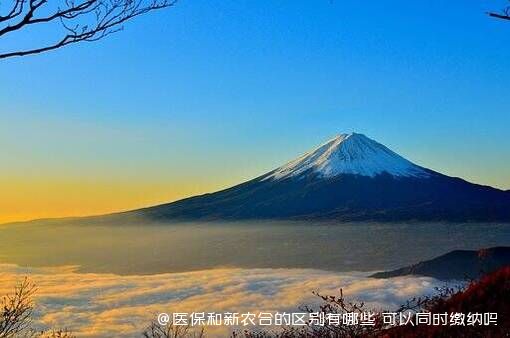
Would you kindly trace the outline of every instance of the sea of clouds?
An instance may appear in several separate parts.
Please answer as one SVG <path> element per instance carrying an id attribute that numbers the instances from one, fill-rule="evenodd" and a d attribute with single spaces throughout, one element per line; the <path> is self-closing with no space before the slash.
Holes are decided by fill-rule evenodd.
<path id="1" fill-rule="evenodd" d="M 220 268 L 200 271 L 149 275 L 121 275 L 100 273 L 82 273 L 74 266 L 43 268 L 26 268 L 11 264 L 0 264 L 0 296 L 11 292 L 15 284 L 27 275 L 37 287 L 35 325 L 42 328 L 68 328 L 81 337 L 136 337 L 162 312 L 220 312 L 257 313 L 261 311 L 298 311 L 301 305 L 316 305 L 321 300 L 311 292 L 317 291 L 323 294 L 338 295 L 341 287 L 347 299 L 367 301 L 372 308 L 393 310 L 413 296 L 433 293 L 435 288 L 442 283 L 432 278 L 410 276 L 387 279 L 369 278 L 367 273 L 343 273 L 309 269 L 252 269 Z M 209 336 L 225 336 L 233 328 L 209 327 L 205 329 Z"/>

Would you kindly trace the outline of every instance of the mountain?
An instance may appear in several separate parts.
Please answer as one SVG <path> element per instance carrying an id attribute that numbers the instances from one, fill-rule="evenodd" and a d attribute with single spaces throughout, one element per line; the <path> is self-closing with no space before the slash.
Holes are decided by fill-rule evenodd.
<path id="1" fill-rule="evenodd" d="M 280 180 L 291 177 L 297 177 L 309 171 L 313 172 L 322 178 L 332 178 L 340 175 L 347 174 L 373 177 L 385 173 L 397 177 L 426 177 L 431 174 L 425 169 L 414 164 L 400 156 L 381 144 L 376 142 L 361 134 L 352 133 L 354 134 L 342 134 L 311 151 L 268 174 L 266 179 L 271 179 Z"/>
<path id="2" fill-rule="evenodd" d="M 510 266 L 510 247 L 495 247 L 476 251 L 466 250 L 456 250 L 430 260 L 421 262 L 417 264 L 390 271 L 373 274 L 371 277 L 380 278 L 387 278 L 408 275 L 418 275 L 432 277 L 442 280 L 447 280 L 454 279 L 458 280 L 475 279 L 479 278 L 483 274 L 487 274 L 505 266 Z"/>
<path id="3" fill-rule="evenodd" d="M 351 133 L 338 136 L 296 159 L 268 173 L 249 181 L 218 192 L 197 196 L 170 203 L 132 211 L 127 214 L 145 217 L 156 221 L 173 220 L 230 220 L 253 219 L 331 219 L 345 221 L 406 221 L 410 220 L 433 221 L 510 221 L 510 193 L 494 188 L 470 183 L 462 179 L 447 176 L 417 165 L 397 154 L 381 144 L 361 134 Z"/>

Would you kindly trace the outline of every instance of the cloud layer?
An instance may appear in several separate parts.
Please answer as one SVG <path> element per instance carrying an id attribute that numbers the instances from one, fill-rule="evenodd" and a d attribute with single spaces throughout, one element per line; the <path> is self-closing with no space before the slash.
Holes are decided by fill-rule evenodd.
<path id="1" fill-rule="evenodd" d="M 224 312 L 295 311 L 303 304 L 315 304 L 318 300 L 311 291 L 318 291 L 325 294 L 338 294 L 338 289 L 343 288 L 344 293 L 349 299 L 363 300 L 378 308 L 393 309 L 411 297 L 431 292 L 440 282 L 431 278 L 419 277 L 402 277 L 384 280 L 367 278 L 365 273 L 340 273 L 307 269 L 214 269 L 194 272 L 123 276 L 112 274 L 81 273 L 73 266 L 53 268 L 26 268 L 9 264 L 0 264 L 0 295 L 10 292 L 15 283 L 27 275 L 38 287 L 37 300 L 37 324 L 43 327 L 65 327 L 75 332 L 78 336 L 95 337 L 121 336 L 136 337 L 161 312 Z M 228 328 L 211 327 L 206 329 L 209 335 L 225 335 Z"/>

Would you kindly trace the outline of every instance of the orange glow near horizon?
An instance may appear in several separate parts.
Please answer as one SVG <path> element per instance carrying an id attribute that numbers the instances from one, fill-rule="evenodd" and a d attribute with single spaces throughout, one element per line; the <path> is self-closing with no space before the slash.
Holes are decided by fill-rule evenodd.
<path id="1" fill-rule="evenodd" d="M 0 180 L 2 188 L 0 194 L 0 224 L 21 221 L 45 218 L 52 218 L 96 215 L 128 210 L 174 201 L 183 198 L 207 192 L 221 188 L 210 184 L 192 184 L 188 182 L 177 183 L 173 182 L 159 183 L 109 181 L 111 182 L 97 181 L 90 182 L 82 180 L 39 180 L 35 179 L 15 180 L 4 179 Z"/>
<path id="2" fill-rule="evenodd" d="M 228 177 L 207 177 L 196 175 L 184 176 L 178 173 L 166 175 L 156 174 L 150 177 L 110 177 L 93 178 L 87 177 L 65 177 L 45 174 L 39 177 L 35 176 L 0 176 L 0 224 L 28 221 L 36 219 L 99 215 L 136 209 L 149 206 L 166 203 L 192 196 L 217 191 L 235 185 L 257 176 L 256 174 L 232 175 Z M 494 182 L 483 181 L 483 177 L 463 177 L 472 182 L 497 186 L 498 180 L 495 174 Z"/>

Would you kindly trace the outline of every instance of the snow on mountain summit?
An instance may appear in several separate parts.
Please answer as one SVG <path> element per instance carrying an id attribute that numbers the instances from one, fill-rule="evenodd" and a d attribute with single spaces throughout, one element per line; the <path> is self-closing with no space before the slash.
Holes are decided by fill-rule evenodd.
<path id="1" fill-rule="evenodd" d="M 277 180 L 297 176 L 305 172 L 312 171 L 322 177 L 332 177 L 344 174 L 349 174 L 373 177 L 385 173 L 399 177 L 425 177 L 431 175 L 425 169 L 407 160 L 386 147 L 362 134 L 354 133 L 348 134 L 341 134 L 323 144 L 317 148 L 282 166 L 271 172 L 265 179 L 275 179 Z"/>

